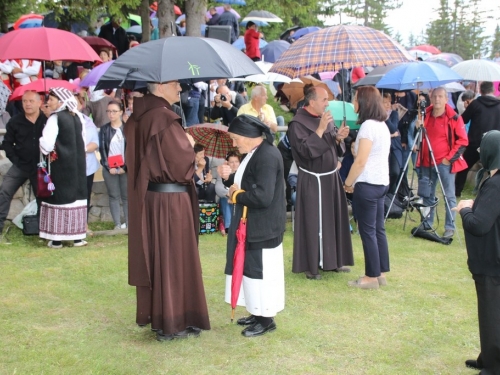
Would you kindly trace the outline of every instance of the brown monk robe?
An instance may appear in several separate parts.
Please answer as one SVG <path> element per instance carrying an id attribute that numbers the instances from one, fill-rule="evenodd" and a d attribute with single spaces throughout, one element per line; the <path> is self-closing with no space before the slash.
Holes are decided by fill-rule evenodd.
<path id="1" fill-rule="evenodd" d="M 129 221 L 129 284 L 137 287 L 137 324 L 142 326 L 150 323 L 153 330 L 160 331 L 157 337 L 179 337 L 179 333 L 192 333 L 192 327 L 208 330 L 210 326 L 202 278 L 202 273 L 198 249 L 199 214 L 198 201 L 193 179 L 195 152 L 182 127 L 180 117 L 172 111 L 171 106 L 165 97 L 150 94 L 134 98 L 134 112 L 125 125 L 125 136 L 127 140 L 126 163 L 128 171 Z M 151 190 L 151 183 L 172 187 L 186 191 L 180 192 L 159 192 Z M 162 90 L 174 90 L 176 85 L 163 84 Z"/>
<path id="2" fill-rule="evenodd" d="M 341 180 L 338 171 L 332 173 L 337 167 L 338 157 L 342 151 L 342 147 L 336 143 L 337 128 L 331 122 L 321 138 L 315 133 L 321 118 L 301 107 L 289 125 L 289 136 L 293 157 L 299 169 L 298 173 L 294 237 L 293 263 L 292 271 L 296 273 L 306 272 L 307 278 L 319 278 L 320 259 L 319 222 L 319 193 L 317 177 L 305 171 L 316 173 L 331 173 L 319 177 L 321 181 L 323 250 L 322 270 L 345 270 L 344 266 L 354 265 L 347 203 Z"/>

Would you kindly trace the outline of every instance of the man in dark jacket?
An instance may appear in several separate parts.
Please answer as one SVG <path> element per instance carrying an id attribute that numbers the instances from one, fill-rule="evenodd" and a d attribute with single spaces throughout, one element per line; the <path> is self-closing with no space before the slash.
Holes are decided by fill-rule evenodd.
<path id="1" fill-rule="evenodd" d="M 227 4 L 224 4 L 224 11 L 221 15 L 219 19 L 219 25 L 227 25 L 231 26 L 231 43 L 233 43 L 238 39 L 239 35 L 239 26 L 238 21 L 234 13 L 231 12 L 231 5 Z"/>
<path id="2" fill-rule="evenodd" d="M 495 97 L 493 82 L 481 82 L 480 89 L 481 96 L 474 100 L 470 104 L 462 115 L 463 123 L 471 122 L 468 133 L 469 143 L 464 152 L 463 156 L 468 166 L 468 168 L 456 174 L 455 189 L 456 196 L 460 197 L 466 181 L 469 169 L 479 160 L 479 154 L 478 150 L 483 134 L 491 130 L 500 130 L 500 123 L 497 121 L 500 117 L 500 100 Z"/>
<path id="3" fill-rule="evenodd" d="M 210 26 L 213 25 L 218 25 L 218 23 L 220 19 L 220 15 L 217 11 L 215 7 L 211 7 L 209 10 L 209 12 L 211 16 L 211 18 L 207 20 L 206 25 Z"/>
<path id="4" fill-rule="evenodd" d="M 241 105 L 245 103 L 244 99 L 241 95 L 237 93 L 235 101 L 233 104 L 229 88 L 225 85 L 217 86 L 215 98 L 214 96 L 215 106 L 211 110 L 210 115 L 211 119 L 216 119 L 221 118 L 221 122 L 225 125 L 229 125 L 229 124 L 237 115 L 239 109 Z"/>
<path id="5" fill-rule="evenodd" d="M 120 25 L 122 20 L 117 16 L 113 16 L 108 24 L 103 25 L 98 36 L 107 40 L 114 45 L 117 49 L 119 55 L 121 55 L 129 49 L 129 43 L 126 32 Z"/>
<path id="6" fill-rule="evenodd" d="M 36 194 L 37 180 L 37 164 L 39 161 L 39 140 L 42 135 L 42 130 L 48 118 L 41 111 L 41 99 L 39 94 L 28 90 L 23 96 L 22 101 L 24 113 L 13 116 L 6 125 L 6 133 L 2 145 L 6 153 L 7 157 L 13 164 L 4 177 L 2 185 L 0 187 L 0 243 L 7 244 L 6 240 L 1 235 L 10 207 L 12 199 L 17 190 L 29 179 Z"/>

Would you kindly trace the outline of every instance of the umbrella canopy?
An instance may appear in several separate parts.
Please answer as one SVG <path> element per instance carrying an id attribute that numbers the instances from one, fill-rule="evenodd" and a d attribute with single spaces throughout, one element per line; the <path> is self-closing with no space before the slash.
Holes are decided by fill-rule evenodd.
<path id="1" fill-rule="evenodd" d="M 415 61 L 398 66 L 386 73 L 375 86 L 379 88 L 394 89 L 400 91 L 418 89 L 426 89 L 438 87 L 444 84 L 462 80 L 462 77 L 449 68 L 441 64 L 423 61 Z"/>
<path id="2" fill-rule="evenodd" d="M 410 50 L 418 50 L 426 52 L 433 54 L 440 54 L 441 52 L 437 47 L 430 45 L 420 45 L 410 48 Z"/>
<path id="3" fill-rule="evenodd" d="M 426 59 L 432 56 L 432 54 L 431 53 L 419 50 L 409 50 L 408 52 L 416 61 L 419 57 L 420 58 L 423 60 L 428 60 Z"/>
<path id="4" fill-rule="evenodd" d="M 191 126 L 186 129 L 187 133 L 191 135 L 197 143 L 202 144 L 205 148 L 205 154 L 210 157 L 219 158 L 225 158 L 229 151 L 237 151 L 237 148 L 233 146 L 233 142 L 229 135 L 227 126 L 218 124 L 206 123 Z"/>
<path id="5" fill-rule="evenodd" d="M 102 48 L 108 48 L 113 50 L 114 52 L 116 49 L 116 47 L 106 39 L 94 36 L 88 36 L 81 39 L 85 40 L 92 48 L 97 53 L 99 53 Z"/>
<path id="6" fill-rule="evenodd" d="M 238 50 L 242 50 L 246 48 L 244 37 L 239 37 L 233 44 L 232 42 L 232 46 L 238 49 Z M 262 48 L 264 48 L 268 44 L 265 40 L 261 39 L 259 39 L 259 49 Z"/>
<path id="7" fill-rule="evenodd" d="M 247 219 L 246 220 L 247 211 L 247 207 L 243 205 L 243 213 L 235 233 L 237 241 L 233 259 L 233 268 L 231 284 L 231 305 L 232 309 L 231 316 L 231 323 L 234 319 L 234 314 L 239 296 L 243 276 L 246 247 Z"/>
<path id="8" fill-rule="evenodd" d="M 97 54 L 81 37 L 66 31 L 52 28 L 40 27 L 42 28 L 21 29 L 10 32 L 3 36 L 0 40 L 0 60 L 9 59 L 28 59 L 54 61 L 55 60 L 80 61 L 102 61 Z"/>
<path id="9" fill-rule="evenodd" d="M 490 81 L 488 82 L 500 81 L 500 65 L 494 62 L 487 60 L 474 60 L 469 60 L 461 62 L 455 65 L 451 69 L 460 75 L 466 80 L 477 81 Z M 4 37 L 5 36 L 0 39 L 0 44 Z"/>
<path id="10" fill-rule="evenodd" d="M 368 27 L 351 25 L 339 25 L 320 30 L 304 37 L 293 43 L 288 50 L 283 53 L 270 70 L 294 78 L 306 75 L 328 71 L 336 71 L 342 68 L 348 69 L 354 67 L 387 65 L 402 62 L 414 61 L 413 59 L 401 45 L 380 31 Z"/>
<path id="11" fill-rule="evenodd" d="M 138 34 L 142 35 L 142 26 L 140 25 L 135 25 L 126 29 L 126 33 L 134 34 Z"/>
<path id="12" fill-rule="evenodd" d="M 27 91 L 34 91 L 40 93 L 48 93 L 50 89 L 58 87 L 68 88 L 67 89 L 73 92 L 79 89 L 77 85 L 64 80 L 56 80 L 48 78 L 46 79 L 41 79 L 37 80 L 25 85 L 20 86 L 14 90 L 10 99 L 11 100 L 21 100 L 23 95 Z"/>
<path id="13" fill-rule="evenodd" d="M 446 91 L 451 93 L 455 92 L 459 92 L 466 91 L 466 89 L 461 83 L 457 82 L 450 82 L 452 83 L 448 83 L 441 86 L 446 89 Z"/>
<path id="14" fill-rule="evenodd" d="M 342 125 L 344 113 L 344 105 L 345 107 L 346 125 L 350 127 L 351 130 L 355 130 L 360 128 L 360 125 L 357 124 L 358 114 L 354 110 L 354 106 L 352 103 L 339 101 L 333 100 L 335 101 L 329 101 L 329 104 L 326 110 L 331 112 L 336 126 L 339 127 Z"/>
<path id="15" fill-rule="evenodd" d="M 137 81 L 154 82 L 166 82 L 174 80 L 205 81 L 212 79 L 238 77 L 262 73 L 255 63 L 243 53 L 235 50 L 230 44 L 216 39 L 186 36 L 188 37 L 170 37 L 152 41 L 142 44 L 127 51 L 117 59 L 101 78 L 96 89 L 114 88 L 119 87 L 132 88 Z M 175 55 L 171 51 L 176 51 Z"/>
<path id="16" fill-rule="evenodd" d="M 296 40 L 303 36 L 316 31 L 320 30 L 322 28 L 315 26 L 308 26 L 310 27 L 306 27 L 298 29 L 292 36 L 292 39 Z"/>
<path id="17" fill-rule="evenodd" d="M 10 96 L 11 92 L 7 86 L 1 81 L 0 82 L 0 115 L 1 115 L 5 112 L 6 106 Z"/>
<path id="18" fill-rule="evenodd" d="M 224 7 L 222 6 L 217 6 L 215 8 L 218 14 L 222 14 L 224 11 Z M 229 10 L 235 15 L 237 19 L 241 18 L 241 17 L 237 11 L 233 9 Z M 212 16 L 208 10 L 205 15 L 209 19 L 213 18 L 212 17 Z"/>
<path id="19" fill-rule="evenodd" d="M 13 26 L 14 30 L 16 30 L 20 28 L 26 28 L 26 25 L 25 27 L 21 26 L 26 23 L 28 25 L 37 24 L 35 25 L 41 26 L 44 17 L 43 15 L 35 14 L 27 14 L 20 16 L 18 20 L 15 22 Z M 38 27 L 36 26 L 28 26 L 31 27 Z M 27 22 L 27 21 L 31 21 L 32 22 Z"/>
<path id="20" fill-rule="evenodd" d="M 230 81 L 243 81 L 259 83 L 282 82 L 289 83 L 292 79 L 288 77 L 277 73 L 268 73 L 273 64 L 268 62 L 261 61 L 257 61 L 256 64 L 265 74 L 260 74 L 250 75 L 246 77 L 242 78 L 235 78 Z"/>
<path id="21" fill-rule="evenodd" d="M 385 74 L 396 67 L 405 64 L 403 63 L 396 63 L 398 64 L 393 64 L 385 66 L 379 66 L 373 69 L 368 75 L 361 79 L 353 85 L 353 87 L 368 86 L 375 86 Z"/>
<path id="22" fill-rule="evenodd" d="M 277 40 L 269 42 L 265 47 L 261 48 L 261 53 L 263 60 L 269 62 L 273 63 L 290 47 L 290 43 L 283 40 Z"/>
<path id="23" fill-rule="evenodd" d="M 449 67 L 453 66 L 463 61 L 464 61 L 462 57 L 456 54 L 450 53 L 439 53 L 441 54 L 432 55 L 426 59 L 425 60 L 425 61 L 430 62 L 436 62 L 445 65 Z"/>
<path id="24" fill-rule="evenodd" d="M 242 5 L 242 6 L 246 5 L 246 1 L 244 0 L 221 0 L 216 2 L 224 4 L 238 5 Z"/>
<path id="25" fill-rule="evenodd" d="M 84 78 L 80 83 L 79 86 L 82 87 L 86 87 L 95 86 L 99 80 L 102 76 L 108 69 L 113 63 L 115 61 L 110 61 L 101 64 L 91 70 Z"/>
<path id="26" fill-rule="evenodd" d="M 277 23 L 281 23 L 284 21 L 283 20 L 274 14 L 270 12 L 263 10 L 252 10 L 243 20 L 243 22 L 253 21 L 254 22 L 258 21 L 272 23 L 272 22 Z"/>
<path id="27" fill-rule="evenodd" d="M 284 84 L 281 90 L 287 96 L 291 108 L 296 108 L 299 101 L 305 98 L 304 97 L 303 89 L 306 84 L 312 84 L 315 86 L 322 87 L 327 91 L 329 100 L 334 100 L 334 96 L 329 87 L 325 83 L 310 76 L 306 76 L 304 77 L 300 77 L 300 79 L 291 81 L 290 83 Z"/>
<path id="28" fill-rule="evenodd" d="M 291 27 L 290 27 L 280 34 L 280 39 L 283 40 L 287 39 L 292 31 L 294 32 L 300 29 L 301 27 L 302 26 L 295 25 Z"/>
<path id="29" fill-rule="evenodd" d="M 247 23 L 251 21 L 257 25 L 259 27 L 264 27 L 269 26 L 269 23 L 265 22 L 266 21 L 250 20 L 243 20 L 240 22 L 240 26 L 245 27 L 246 27 Z"/>

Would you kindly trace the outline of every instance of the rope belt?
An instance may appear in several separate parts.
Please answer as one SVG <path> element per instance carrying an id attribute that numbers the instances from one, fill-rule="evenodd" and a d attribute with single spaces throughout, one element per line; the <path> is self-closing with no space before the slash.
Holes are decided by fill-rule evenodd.
<path id="1" fill-rule="evenodd" d="M 319 202 L 319 243 L 320 249 L 319 247 L 320 253 L 319 265 L 322 269 L 323 265 L 323 245 L 322 224 L 322 194 L 321 181 L 320 177 L 330 175 L 336 172 L 337 168 L 332 171 L 323 173 L 317 173 L 309 171 L 299 166 L 299 169 L 311 175 L 315 176 L 318 182 Z"/>

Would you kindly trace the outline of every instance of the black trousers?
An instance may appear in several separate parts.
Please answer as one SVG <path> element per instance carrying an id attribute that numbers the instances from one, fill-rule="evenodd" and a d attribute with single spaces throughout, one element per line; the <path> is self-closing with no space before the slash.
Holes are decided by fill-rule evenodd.
<path id="1" fill-rule="evenodd" d="M 476 146 L 472 147 L 468 146 L 464 152 L 463 156 L 468 165 L 467 169 L 457 173 L 455 177 L 455 193 L 456 197 L 460 197 L 466 182 L 468 172 L 477 161 L 479 161 L 479 154 Z"/>
<path id="2" fill-rule="evenodd" d="M 478 305 L 478 315 L 481 352 L 478 358 L 478 364 L 483 367 L 480 373 L 482 375 L 500 375 L 500 277 L 493 277 L 482 275 L 472 275 L 475 282 Z"/>

